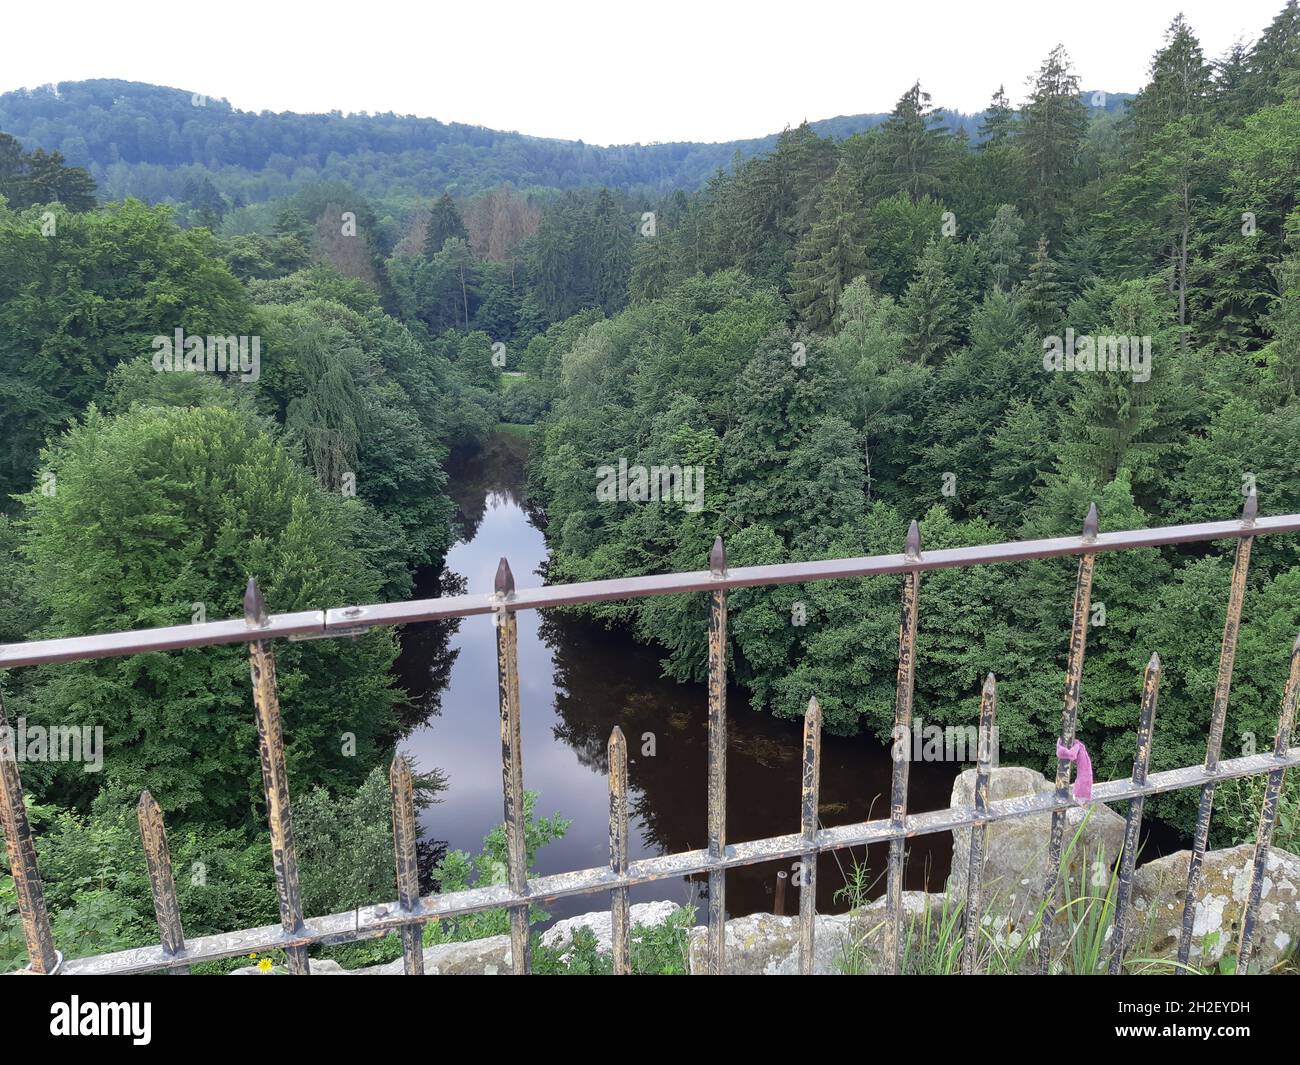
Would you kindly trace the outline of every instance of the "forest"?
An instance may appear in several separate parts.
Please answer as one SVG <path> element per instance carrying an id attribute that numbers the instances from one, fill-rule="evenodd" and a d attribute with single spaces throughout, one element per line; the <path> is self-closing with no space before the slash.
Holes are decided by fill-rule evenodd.
<path id="1" fill-rule="evenodd" d="M 1032 71 L 1007 71 L 979 116 L 938 109 L 921 83 L 902 87 L 892 114 L 800 124 L 762 142 L 600 148 L 394 116 L 251 114 L 182 91 L 124 82 L 81 82 L 0 97 L 0 643 L 238 617 L 245 579 L 256 572 L 272 612 L 408 598 L 416 570 L 439 564 L 456 538 L 445 463 L 504 424 L 532 434 L 531 492 L 546 515 L 550 582 L 701 569 L 718 534 L 734 566 L 897 552 L 914 518 L 926 549 L 1075 534 L 1095 501 L 1103 531 L 1234 518 L 1253 491 L 1263 514 L 1300 512 L 1300 5 L 1291 0 L 1254 41 L 1210 57 L 1181 15 L 1153 45 L 1145 82 L 1135 94 L 1086 91 L 1064 45 Z M 192 934 L 273 922 L 276 911 L 243 649 L 205 648 L 12 671 L 0 681 L 9 720 L 103 724 L 103 772 L 46 762 L 23 766 L 56 933 L 83 954 L 151 940 L 153 917 L 133 808 L 147 786 L 165 810 L 177 867 L 201 863 L 217 892 L 177 880 Z M 286 644 L 277 650 L 309 912 L 328 912 L 393 893 L 385 773 L 413 709 L 392 674 L 400 634 L 377 629 L 355 640 Z M 1221 544 L 1107 554 L 1097 564 L 1080 726 L 1102 779 L 1127 775 L 1143 665 L 1156 649 L 1165 663 L 1153 770 L 1201 762 L 1227 600 L 1231 551 Z M 976 721 L 982 677 L 997 672 L 1002 763 L 1054 765 L 1075 566 L 1061 560 L 933 573 L 923 582 L 915 712 L 941 726 Z M 830 732 L 885 744 L 893 720 L 898 581 L 881 578 L 740 591 L 731 601 L 731 667 L 756 711 L 796 720 L 815 694 Z M 1255 543 L 1225 741 L 1228 757 L 1268 747 L 1300 614 L 1300 554 L 1291 535 Z M 601 604 L 587 613 L 661 649 L 665 673 L 684 682 L 704 675 L 707 603 L 686 595 Z M 179 329 L 193 338 L 260 338 L 258 376 L 154 371 L 151 343 Z M 702 468 L 702 506 L 602 499 L 597 470 L 620 463 Z M 1143 372 L 1050 365 L 1064 338 L 1150 354 Z M 1216 800 L 1216 844 L 1249 839 L 1258 789 L 1233 784 Z M 23 957 L 11 879 L 0 880 L 0 968 Z M 1196 815 L 1187 793 L 1150 803 L 1148 812 L 1185 833 Z M 1300 788 L 1292 780 L 1277 845 L 1296 849 Z M 434 873 L 447 886 L 474 874 L 473 859 L 457 854 Z M 436 800 L 441 768 L 421 765 L 426 802 Z M 530 846 L 563 830 L 544 817 L 531 824 Z"/>
<path id="2" fill-rule="evenodd" d="M 776 136 L 714 144 L 680 143 L 602 147 L 409 116 L 331 113 L 327 115 L 237 111 L 227 101 L 185 91 L 125 81 L 99 80 L 50 85 L 0 93 L 0 129 L 60 153 L 73 165 L 86 168 L 111 199 L 129 196 L 187 202 L 184 183 L 209 178 L 234 207 L 284 196 L 319 181 L 346 180 L 381 205 L 407 206 L 449 188 L 465 195 L 507 183 L 530 189 L 604 186 L 651 191 L 694 190 L 737 157 L 765 153 L 775 146 Z M 879 126 L 888 114 L 863 114 L 816 120 L 812 125 L 820 135 L 841 138 Z M 977 136 L 978 117 L 943 111 L 939 116 L 945 127 Z M 1120 107 L 1122 96 L 1103 106 Z"/>

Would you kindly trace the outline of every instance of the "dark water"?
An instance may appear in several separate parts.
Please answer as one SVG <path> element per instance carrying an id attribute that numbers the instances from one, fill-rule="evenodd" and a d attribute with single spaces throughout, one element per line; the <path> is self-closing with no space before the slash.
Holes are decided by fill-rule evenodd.
<path id="1" fill-rule="evenodd" d="M 701 847 L 706 844 L 706 694 L 702 685 L 683 685 L 661 678 L 658 651 L 635 643 L 629 636 L 548 612 L 523 611 L 518 620 L 524 786 L 539 793 L 538 814 L 559 813 L 573 822 L 564 838 L 541 849 L 534 870 L 543 874 L 604 865 L 609 859 L 606 742 L 616 723 L 628 736 L 633 859 Z M 426 838 L 474 853 L 503 816 L 494 630 L 489 616 L 408 627 L 398 667 L 400 678 L 417 699 L 423 720 L 402 745 L 426 769 L 438 767 L 450 778 L 442 800 L 421 814 Z M 547 553 L 539 516 L 530 514 L 524 492 L 525 440 L 498 433 L 481 452 L 454 461 L 452 490 L 467 537 L 449 552 L 444 573 L 423 580 L 419 595 L 490 592 L 498 560 L 508 557 L 519 588 L 540 586 Z M 799 830 L 801 725 L 751 710 L 741 690 L 729 694 L 727 839 L 732 843 Z M 844 738 L 824 739 L 820 814 L 825 827 L 861 821 L 887 812 L 891 763 L 886 746 L 869 737 Z M 777 863 L 729 871 L 726 902 L 732 916 L 772 909 Z M 948 872 L 952 844 L 945 834 L 912 840 L 906 876 L 908 890 L 941 885 Z M 916 762 L 911 766 L 909 804 L 914 812 L 946 807 L 957 765 Z M 823 856 L 818 876 L 818 907 L 826 913 L 845 907 L 834 895 L 862 850 Z M 699 903 L 704 884 L 677 880 L 633 888 L 633 902 L 661 899 Z M 557 918 L 603 906 L 605 896 L 562 900 L 547 908 Z M 872 847 L 867 857 L 874 894 L 882 892 L 886 848 Z M 655 737 L 654 757 L 641 753 L 647 732 Z M 787 913 L 798 904 L 793 888 L 786 899 Z"/>

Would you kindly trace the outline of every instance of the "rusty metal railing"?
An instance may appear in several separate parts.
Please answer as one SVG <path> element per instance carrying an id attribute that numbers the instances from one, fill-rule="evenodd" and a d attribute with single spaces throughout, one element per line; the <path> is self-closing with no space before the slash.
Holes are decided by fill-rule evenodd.
<path id="1" fill-rule="evenodd" d="M 0 669 L 233 642 L 247 644 L 280 917 L 278 925 L 185 939 L 161 812 L 149 792 L 142 794 L 138 812 L 159 932 L 156 945 L 64 961 L 54 942 L 15 759 L 0 758 L 0 815 L 32 973 L 122 974 L 161 970 L 184 973 L 200 962 L 281 948 L 293 974 L 309 973 L 308 949 L 401 933 L 405 974 L 423 974 L 421 930 L 427 923 L 501 907 L 509 911 L 513 973 L 530 971 L 528 913 L 532 903 L 609 891 L 611 896 L 614 973 L 629 973 L 629 888 L 676 876 L 706 874 L 709 884 L 707 970 L 725 972 L 725 872 L 764 861 L 798 859 L 801 864 L 798 944 L 801 972 L 813 972 L 816 858 L 824 852 L 877 843 L 889 843 L 884 929 L 885 967 L 896 974 L 902 962 L 902 887 L 907 839 L 971 828 L 961 967 L 966 974 L 977 969 L 986 828 L 991 823 L 1042 813 L 1052 814 L 1044 882 L 1046 909 L 1039 933 L 1037 968 L 1048 973 L 1066 812 L 1073 806 L 1070 759 L 1059 757 L 1054 791 L 990 802 L 989 781 L 997 703 L 996 678 L 990 673 L 983 686 L 973 804 L 918 814 L 908 814 L 908 759 L 894 759 L 888 818 L 819 829 L 821 709 L 814 697 L 805 712 L 800 832 L 741 843 L 726 843 L 726 759 L 727 599 L 732 588 L 902 573 L 895 726 L 907 729 L 911 721 L 921 573 L 928 570 L 1080 555 L 1059 743 L 1069 749 L 1076 731 L 1093 571 L 1099 553 L 1225 539 L 1237 543 L 1204 764 L 1149 774 L 1161 666 L 1154 654 L 1145 674 L 1132 776 L 1096 785 L 1093 802 L 1129 801 L 1107 966 L 1112 973 L 1122 970 L 1136 854 L 1146 796 L 1199 787 L 1201 791 L 1177 961 L 1188 963 L 1197 886 L 1205 854 L 1215 787 L 1224 780 L 1267 775 L 1247 902 L 1237 946 L 1237 973 L 1245 973 L 1255 944 L 1263 884 L 1286 770 L 1300 764 L 1300 748 L 1291 745 L 1300 679 L 1300 636 L 1293 646 L 1273 752 L 1224 760 L 1220 751 L 1252 541 L 1256 536 L 1300 531 L 1300 514 L 1259 518 L 1252 493 L 1239 520 L 1099 534 L 1096 507 L 1090 509 L 1081 536 L 922 552 L 918 526 L 913 521 L 901 554 L 729 569 L 721 538 L 714 543 L 707 570 L 517 590 L 507 560 L 500 561 L 493 593 L 270 615 L 255 581 L 248 581 L 243 619 L 0 646 Z M 302 913 L 272 640 L 353 635 L 377 626 L 491 613 L 495 614 L 507 856 L 506 883 L 419 897 L 412 777 L 404 758 L 394 758 L 390 773 L 398 899 L 312 919 Z M 627 748 L 621 729 L 614 727 L 609 742 L 609 866 L 529 878 L 527 874 L 517 643 L 517 611 L 684 592 L 709 592 L 707 847 L 629 862 Z M 0 729 L 9 727 L 0 699 Z"/>

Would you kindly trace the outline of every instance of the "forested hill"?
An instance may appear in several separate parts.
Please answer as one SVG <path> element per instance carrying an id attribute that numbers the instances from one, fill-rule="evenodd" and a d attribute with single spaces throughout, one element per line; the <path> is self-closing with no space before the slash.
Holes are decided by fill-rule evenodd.
<path id="1" fill-rule="evenodd" d="M 61 152 L 70 164 L 87 167 L 107 199 L 133 195 L 150 202 L 183 198 L 183 188 L 199 167 L 216 175 L 221 192 L 252 202 L 278 197 L 318 180 L 341 180 L 372 196 L 427 196 L 447 190 L 463 195 L 505 183 L 562 188 L 600 186 L 650 192 L 698 188 L 721 167 L 775 148 L 777 133 L 761 138 L 709 144 L 684 142 L 604 147 L 397 114 L 308 114 L 240 111 L 223 100 L 196 96 L 190 91 L 104 78 L 17 90 L 0 95 L 0 129 L 20 139 L 27 148 Z M 818 134 L 839 139 L 880 126 L 889 116 L 883 113 L 840 116 L 810 123 Z M 940 111 L 935 114 L 945 128 L 977 138 L 981 116 Z M 1120 106 L 1127 94 L 1084 94 L 1091 104 L 1110 111 Z"/>

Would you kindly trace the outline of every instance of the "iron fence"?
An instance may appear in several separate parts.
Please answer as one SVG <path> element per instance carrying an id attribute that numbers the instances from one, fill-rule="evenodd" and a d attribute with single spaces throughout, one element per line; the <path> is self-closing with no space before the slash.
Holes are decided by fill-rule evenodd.
<path id="1" fill-rule="evenodd" d="M 1290 745 L 1300 680 L 1300 637 L 1293 645 L 1273 751 L 1227 760 L 1220 755 L 1251 547 L 1256 536 L 1300 531 L 1300 514 L 1258 518 L 1252 493 L 1239 520 L 1099 534 L 1095 505 L 1078 536 L 924 552 L 913 521 L 902 553 L 730 569 L 720 537 L 710 553 L 708 570 L 517 590 L 507 560 L 500 561 L 493 593 L 270 615 L 254 579 L 247 584 L 244 619 L 0 645 L 0 669 L 216 644 L 247 643 L 280 918 L 280 924 L 186 939 L 160 809 L 147 790 L 137 808 L 160 938 L 155 945 L 65 961 L 54 943 L 15 758 L 0 758 L 0 814 L 29 957 L 28 973 L 123 974 L 162 970 L 185 974 L 196 963 L 276 949 L 284 950 L 291 974 L 309 973 L 308 948 L 401 933 L 405 974 L 423 974 L 422 927 L 430 922 L 503 907 L 509 911 L 513 973 L 529 973 L 528 907 L 560 898 L 610 892 L 615 974 L 629 973 L 629 888 L 668 878 L 706 874 L 709 886 L 707 972 L 725 971 L 725 870 L 764 861 L 798 859 L 801 865 L 798 941 L 801 972 L 813 972 L 817 858 L 821 853 L 876 843 L 889 843 L 883 939 L 886 971 L 897 973 L 902 959 L 902 890 L 906 840 L 931 833 L 971 830 L 961 971 L 976 970 L 986 831 L 988 824 L 1048 812 L 1052 815 L 1044 881 L 1045 914 L 1039 933 L 1037 968 L 1049 972 L 1066 811 L 1084 803 L 1071 793 L 1072 762 L 1094 566 L 1099 553 L 1219 540 L 1237 541 L 1204 764 L 1148 773 L 1161 671 L 1156 654 L 1145 671 L 1132 775 L 1095 786 L 1092 802 L 1129 801 L 1107 964 L 1113 974 L 1123 966 L 1137 848 L 1146 796 L 1196 787 L 1201 789 L 1177 958 L 1186 966 L 1191 946 L 1196 893 L 1205 854 L 1215 789 L 1224 780 L 1267 775 L 1248 894 L 1237 946 L 1237 973 L 1245 973 L 1256 941 L 1261 896 L 1286 770 L 1300 764 L 1300 748 Z M 990 802 L 989 785 L 997 696 L 996 678 L 990 673 L 982 690 L 974 803 L 913 815 L 907 809 L 909 759 L 893 759 L 889 817 L 827 828 L 818 825 L 822 709 L 813 697 L 804 716 L 800 832 L 739 843 L 726 842 L 727 604 L 730 589 L 902 573 L 894 735 L 911 732 L 921 574 L 930 570 L 1078 555 L 1079 559 L 1054 790 Z M 507 882 L 421 897 L 418 891 L 413 780 L 404 759 L 395 758 L 390 771 L 397 900 L 307 919 L 302 909 L 272 640 L 351 636 L 380 625 L 495 614 L 507 865 Z M 518 611 L 694 591 L 709 594 L 707 847 L 629 862 L 627 747 L 620 727 L 609 738 L 609 865 L 530 879 L 527 871 L 517 643 Z M 0 728 L 8 726 L 0 700 Z"/>

